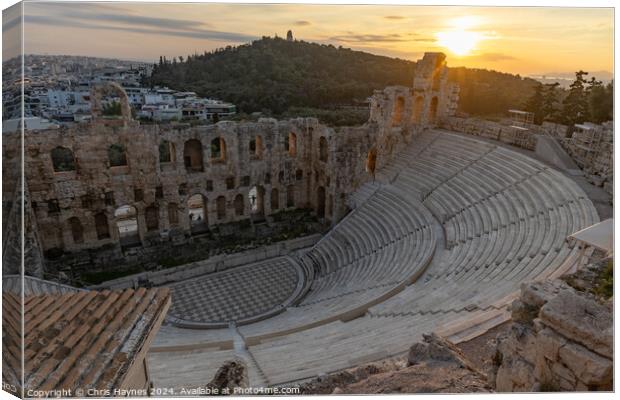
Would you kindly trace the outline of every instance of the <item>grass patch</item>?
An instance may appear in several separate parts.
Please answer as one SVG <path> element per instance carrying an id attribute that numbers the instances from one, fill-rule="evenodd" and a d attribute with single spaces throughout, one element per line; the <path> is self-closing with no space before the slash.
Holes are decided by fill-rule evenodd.
<path id="1" fill-rule="evenodd" d="M 596 287 L 594 289 L 594 293 L 607 299 L 613 296 L 613 261 L 609 260 L 604 268 L 598 278 Z"/>
<path id="2" fill-rule="evenodd" d="M 141 265 L 134 265 L 132 266 L 126 267 L 121 270 L 108 270 L 93 272 L 88 272 L 81 274 L 80 278 L 84 284 L 89 285 L 93 285 L 101 283 L 110 280 L 115 279 L 134 274 L 139 273 L 145 271 Z"/>

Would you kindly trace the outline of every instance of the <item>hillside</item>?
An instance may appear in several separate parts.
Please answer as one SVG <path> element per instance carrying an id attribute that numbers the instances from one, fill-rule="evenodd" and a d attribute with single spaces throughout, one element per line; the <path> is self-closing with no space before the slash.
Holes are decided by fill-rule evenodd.
<path id="1" fill-rule="evenodd" d="M 203 96 L 218 98 L 235 103 L 241 112 L 249 113 L 259 111 L 275 115 L 291 114 L 291 109 L 327 108 L 364 101 L 375 90 L 391 85 L 410 85 L 415 67 L 415 62 L 370 54 L 345 48 L 300 41 L 287 41 L 283 39 L 265 37 L 260 40 L 236 47 L 228 47 L 200 55 L 192 55 L 171 60 L 160 59 L 147 85 L 164 85 L 174 89 L 194 91 Z M 536 80 L 493 71 L 457 68 L 450 71 L 449 79 L 461 85 L 462 96 L 460 111 L 478 115 L 497 115 L 512 107 L 521 107 L 523 103 L 532 93 Z"/>

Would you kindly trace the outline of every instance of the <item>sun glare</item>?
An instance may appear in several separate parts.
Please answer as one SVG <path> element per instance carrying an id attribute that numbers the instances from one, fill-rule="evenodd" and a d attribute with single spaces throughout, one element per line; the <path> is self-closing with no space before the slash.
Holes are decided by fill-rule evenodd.
<path id="1" fill-rule="evenodd" d="M 453 30 L 455 31 L 439 32 L 436 35 L 438 44 L 441 46 L 446 48 L 456 55 L 461 56 L 469 54 L 475 47 L 482 37 L 479 33 L 462 30 Z"/>

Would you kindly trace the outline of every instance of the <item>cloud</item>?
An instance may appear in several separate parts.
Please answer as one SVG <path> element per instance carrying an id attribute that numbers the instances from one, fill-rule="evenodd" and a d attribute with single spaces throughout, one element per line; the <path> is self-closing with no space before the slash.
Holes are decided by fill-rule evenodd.
<path id="1" fill-rule="evenodd" d="M 311 22 L 309 21 L 304 20 L 294 21 L 294 25 L 299 26 L 307 26 L 311 25 Z"/>
<path id="2" fill-rule="evenodd" d="M 437 41 L 437 39 L 433 38 L 415 38 L 417 39 L 413 39 L 413 41 L 418 42 L 427 42 L 432 43 Z"/>
<path id="3" fill-rule="evenodd" d="M 402 16 L 388 15 L 390 16 L 384 16 L 385 19 L 396 20 L 401 20 L 406 18 Z"/>
<path id="4" fill-rule="evenodd" d="M 70 27 L 83 29 L 120 31 L 145 34 L 172 36 L 199 39 L 220 40 L 241 43 L 248 42 L 259 38 L 257 36 L 228 32 L 201 29 L 167 30 L 163 30 L 160 28 L 150 28 L 96 24 L 80 22 L 81 21 L 72 18 L 68 18 L 38 15 L 25 15 L 25 23 L 31 23 L 61 27 Z"/>
<path id="5" fill-rule="evenodd" d="M 515 60 L 516 58 L 512 56 L 506 54 L 500 53 L 483 53 L 481 54 L 473 55 L 466 57 L 469 60 L 471 60 L 493 62 L 509 60 Z"/>
<path id="6" fill-rule="evenodd" d="M 398 34 L 388 34 L 384 35 L 370 34 L 347 34 L 349 35 L 332 36 L 329 40 L 341 42 L 352 42 L 356 43 L 363 42 L 402 42 L 410 40 L 405 38 Z"/>

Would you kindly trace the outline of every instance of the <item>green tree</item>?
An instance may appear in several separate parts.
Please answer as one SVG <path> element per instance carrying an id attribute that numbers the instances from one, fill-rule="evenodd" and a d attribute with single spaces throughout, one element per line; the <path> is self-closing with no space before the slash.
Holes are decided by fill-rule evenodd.
<path id="1" fill-rule="evenodd" d="M 551 84 L 545 84 L 544 87 L 543 99 L 542 108 L 543 120 L 546 120 L 556 122 L 557 120 L 557 112 L 558 110 L 556 106 L 558 102 L 558 90 L 559 84 L 560 83 L 556 82 Z"/>
<path id="2" fill-rule="evenodd" d="M 567 97 L 564 99 L 563 103 L 561 119 L 564 124 L 571 126 L 577 123 L 582 123 L 589 119 L 589 113 L 588 94 L 586 88 L 587 81 L 583 78 L 589 73 L 581 70 L 575 73 L 575 81 L 570 86 Z"/>
<path id="3" fill-rule="evenodd" d="M 606 85 L 603 85 L 601 81 L 597 81 L 593 79 L 589 82 L 588 93 L 589 91 L 588 97 L 590 120 L 595 123 L 602 123 L 613 119 L 613 81 Z"/>
<path id="4" fill-rule="evenodd" d="M 535 88 L 532 96 L 527 100 L 525 104 L 524 109 L 534 114 L 534 123 L 538 125 L 542 123 L 545 116 L 543 107 L 544 105 L 544 90 L 545 88 L 543 84 L 538 84 Z"/>

